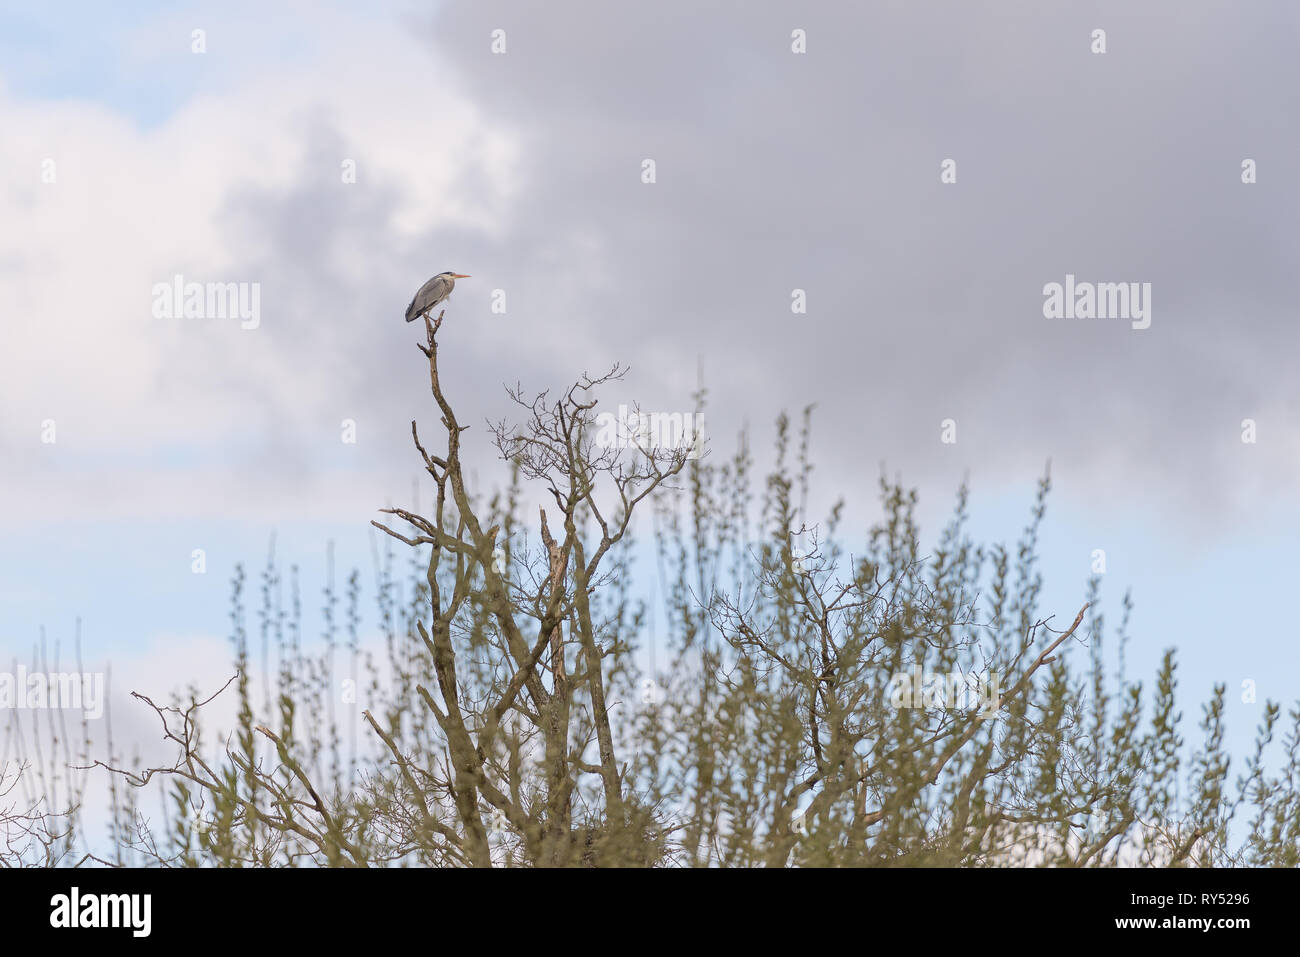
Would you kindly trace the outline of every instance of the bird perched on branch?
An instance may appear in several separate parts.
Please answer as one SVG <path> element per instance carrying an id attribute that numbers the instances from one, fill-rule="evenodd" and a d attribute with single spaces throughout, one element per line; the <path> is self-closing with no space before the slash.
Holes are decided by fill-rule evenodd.
<path id="1" fill-rule="evenodd" d="M 447 271 L 438 274 L 422 285 L 413 298 L 405 314 L 406 321 L 411 322 L 427 313 L 448 297 L 453 290 L 456 279 L 471 278 L 467 275 Z"/>

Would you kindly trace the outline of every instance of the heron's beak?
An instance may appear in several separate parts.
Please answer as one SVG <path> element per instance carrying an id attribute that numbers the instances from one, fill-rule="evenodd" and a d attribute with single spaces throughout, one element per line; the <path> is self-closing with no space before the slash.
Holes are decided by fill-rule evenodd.
<path id="1" fill-rule="evenodd" d="M 467 274 L 453 274 L 453 278 L 472 278 Z"/>

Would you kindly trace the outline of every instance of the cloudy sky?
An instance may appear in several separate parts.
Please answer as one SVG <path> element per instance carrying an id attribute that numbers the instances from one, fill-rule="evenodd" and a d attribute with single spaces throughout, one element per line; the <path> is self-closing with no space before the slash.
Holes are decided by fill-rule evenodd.
<path id="1" fill-rule="evenodd" d="M 462 272 L 441 336 L 446 384 L 464 422 L 506 414 L 505 383 L 541 390 L 622 361 L 632 372 L 605 400 L 686 411 L 700 375 L 710 390 L 709 431 L 722 454 L 746 424 L 762 448 L 778 412 L 817 403 L 813 445 L 818 497 L 848 496 L 853 520 L 866 527 L 881 466 L 919 488 L 938 517 L 967 473 L 978 532 L 1012 540 L 1028 515 L 1034 482 L 1050 458 L 1055 485 L 1044 535 L 1048 611 L 1072 620 L 1095 548 L 1106 550 L 1109 607 L 1130 587 L 1136 604 L 1130 665 L 1149 674 L 1164 647 L 1178 646 L 1188 718 L 1216 681 L 1229 684 L 1229 721 L 1239 746 L 1263 708 L 1238 700 L 1242 680 L 1285 702 L 1300 694 L 1290 607 L 1300 529 L 1294 284 L 1300 136 L 1293 102 L 1298 16 L 1290 4 L 1095 3 L 1067 12 L 1038 3 L 466 2 L 259 4 L 0 4 L 0 471 L 0 650 L 26 656 L 42 633 L 66 646 L 80 616 L 86 659 L 111 661 L 118 692 L 225 680 L 228 577 L 236 562 L 259 565 L 269 541 L 319 583 L 326 540 L 336 540 L 341 564 L 369 567 L 368 522 L 377 506 L 409 502 L 416 473 L 409 420 L 435 421 L 405 307 L 418 284 L 442 269 Z M 1045 318 L 1045 285 L 1077 282 L 1150 284 L 1148 329 L 1120 318 Z M 257 328 L 229 319 L 155 316 L 155 286 L 184 281 L 258 284 Z M 468 445 L 486 487 L 497 473 L 481 425 Z M 207 575 L 192 574 L 193 550 L 207 553 Z"/>

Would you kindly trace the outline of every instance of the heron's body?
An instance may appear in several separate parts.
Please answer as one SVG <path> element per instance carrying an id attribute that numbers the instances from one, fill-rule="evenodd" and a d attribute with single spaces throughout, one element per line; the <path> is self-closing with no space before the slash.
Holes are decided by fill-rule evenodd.
<path id="1" fill-rule="evenodd" d="M 470 277 L 449 271 L 440 273 L 422 285 L 413 298 L 405 314 L 406 321 L 411 322 L 427 313 L 448 297 L 454 288 L 456 279 Z"/>

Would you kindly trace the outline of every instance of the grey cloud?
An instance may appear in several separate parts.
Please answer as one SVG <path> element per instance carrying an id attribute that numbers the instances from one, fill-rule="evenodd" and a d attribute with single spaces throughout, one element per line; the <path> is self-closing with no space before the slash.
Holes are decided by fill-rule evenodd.
<path id="1" fill-rule="evenodd" d="M 997 481 L 1034 475 L 1048 456 L 1096 490 L 1099 502 L 1126 489 L 1163 487 L 1163 502 L 1222 501 L 1240 469 L 1236 437 L 1242 417 L 1273 415 L 1262 427 L 1275 442 L 1290 428 L 1276 417 L 1292 407 L 1287 371 L 1298 344 L 1290 313 L 1295 199 L 1286 182 L 1296 142 L 1288 104 L 1292 51 L 1249 18 L 1220 7 L 1104 5 L 1085 14 L 1017 5 L 680 4 L 488 4 L 451 2 L 422 30 L 427 59 L 494 124 L 520 136 L 520 192 L 480 229 L 448 228 L 399 246 L 391 236 L 396 192 L 377 186 L 350 193 L 306 176 L 298 190 L 243 194 L 230 211 L 261 256 L 252 262 L 286 292 L 284 320 L 249 348 L 274 349 L 277 362 L 309 364 L 321 390 L 383 425 L 383 455 L 408 454 L 402 423 L 424 408 L 419 366 L 396 359 L 412 337 L 396 316 L 413 288 L 443 267 L 473 273 L 450 301 L 452 381 L 462 407 L 492 417 L 504 411 L 503 380 L 544 388 L 621 359 L 634 367 L 624 395 L 671 409 L 684 405 L 703 363 L 717 433 L 818 401 L 819 458 L 834 475 L 873 477 L 882 459 L 918 481 L 965 467 Z M 1152 282 L 1153 327 L 1138 333 L 1121 321 L 1044 320 L 1042 287 L 1070 273 L 1082 280 Z M 323 159 L 347 149 L 347 130 L 314 126 L 308 154 Z M 1289 480 L 1290 454 L 1273 450 L 1256 464 L 1274 486 Z M 448 201 L 476 203 L 489 186 L 470 170 Z M 360 280 L 334 269 L 344 242 L 365 254 Z M 1258 186 L 1239 184 L 1239 162 L 1249 155 L 1261 164 Z M 506 317 L 489 314 L 488 293 L 500 286 L 510 298 Z M 939 445 L 939 421 L 958 420 L 958 448 Z M 788 40 L 793 26 L 808 29 L 809 53 L 793 56 Z M 1091 55 L 1088 33 L 1105 27 L 1111 52 Z M 957 159 L 958 185 L 939 184 L 939 162 Z M 808 290 L 809 314 L 790 314 L 790 291 Z M 505 28 L 510 52 L 491 55 L 489 33 Z M 638 181 L 643 157 L 658 162 L 656 185 Z M 376 104 L 430 123 L 415 104 Z M 266 449 L 293 441 L 288 426 Z"/>

